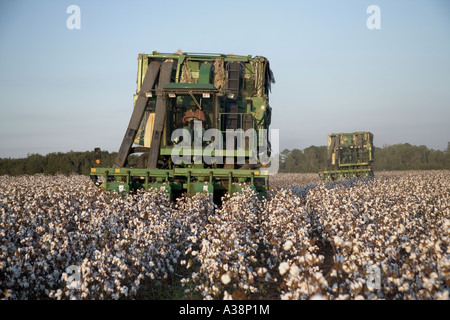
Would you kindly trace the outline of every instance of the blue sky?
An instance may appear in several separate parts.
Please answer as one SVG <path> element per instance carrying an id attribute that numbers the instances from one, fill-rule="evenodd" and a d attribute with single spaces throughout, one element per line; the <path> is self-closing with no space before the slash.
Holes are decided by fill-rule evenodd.
<path id="1" fill-rule="evenodd" d="M 99 1 L 0 1 L 0 157 L 24 157 L 29 153 L 40 153 L 93 150 L 97 146 L 110 151 L 118 150 L 131 115 L 133 94 L 136 89 L 137 53 L 174 52 L 179 48 L 186 52 L 207 52 L 261 55 L 269 58 L 276 80 L 269 100 L 273 110 L 272 128 L 280 129 L 280 149 L 306 148 L 312 145 L 326 145 L 328 133 L 338 132 L 372 131 L 376 146 L 409 143 L 444 150 L 450 140 L 450 1 L 397 1 L 365 0 L 343 1 L 247 1 Z M 81 8 L 81 30 L 70 30 L 66 27 L 67 7 L 74 4 Z M 371 14 L 365 12 L 369 5 L 380 6 L 381 30 L 369 30 L 365 22 Z"/>

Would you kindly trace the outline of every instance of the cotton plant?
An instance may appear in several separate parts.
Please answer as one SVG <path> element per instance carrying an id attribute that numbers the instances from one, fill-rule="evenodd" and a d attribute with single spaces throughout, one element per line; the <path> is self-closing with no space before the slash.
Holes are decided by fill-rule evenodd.
<path id="1" fill-rule="evenodd" d="M 447 170 L 375 173 L 375 178 L 322 182 L 311 175 L 288 174 L 276 175 L 267 198 L 261 201 L 250 187 L 239 193 L 225 196 L 221 207 L 216 206 L 209 195 L 201 193 L 191 197 L 182 196 L 173 203 L 163 194 L 150 190 L 122 196 L 96 188 L 86 176 L 0 176 L 0 299 L 139 299 L 148 286 L 163 288 L 173 281 L 179 281 L 185 296 L 206 299 L 256 299 L 260 298 L 283 299 L 448 299 L 450 268 L 450 175 Z"/>

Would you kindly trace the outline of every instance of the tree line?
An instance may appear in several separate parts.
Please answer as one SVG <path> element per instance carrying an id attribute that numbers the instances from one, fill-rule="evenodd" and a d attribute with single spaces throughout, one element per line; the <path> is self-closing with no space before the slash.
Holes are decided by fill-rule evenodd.
<path id="1" fill-rule="evenodd" d="M 70 151 L 66 153 L 56 152 L 58 153 L 50 153 L 44 156 L 39 154 L 31 154 L 24 158 L 18 158 L 14 159 L 8 158 L 0 158 L 0 175 L 42 174 L 54 175 L 57 174 L 81 174 L 88 175 L 92 166 L 95 164 L 95 155 L 93 151 L 79 152 Z M 117 152 L 111 153 L 107 151 L 101 151 L 101 160 L 102 166 L 108 167 L 112 166 L 117 155 Z"/>
<path id="2" fill-rule="evenodd" d="M 95 155 L 93 151 L 79 152 L 70 151 L 65 153 L 58 152 L 45 155 L 31 154 L 24 158 L 0 158 L 0 175 L 43 174 L 53 175 L 58 174 L 79 174 L 88 175 L 95 162 Z M 450 169 L 450 147 L 445 151 L 430 149 L 423 145 L 417 146 L 405 143 L 374 148 L 374 154 L 375 161 L 372 166 L 374 170 L 417 170 Z M 296 172 L 303 173 L 323 171 L 326 167 L 327 157 L 327 146 L 311 146 L 304 149 L 283 150 L 280 154 L 280 165 L 279 172 Z M 112 167 L 117 154 L 116 152 L 101 151 L 101 167 Z"/>

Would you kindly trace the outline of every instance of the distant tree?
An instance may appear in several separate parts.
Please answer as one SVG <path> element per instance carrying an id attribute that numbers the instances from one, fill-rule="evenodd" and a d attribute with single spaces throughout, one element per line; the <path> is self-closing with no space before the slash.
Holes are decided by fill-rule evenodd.
<path id="1" fill-rule="evenodd" d="M 304 158 L 304 159 L 306 166 L 303 171 L 304 172 L 318 172 L 325 169 L 325 166 L 327 158 L 327 147 L 324 146 L 320 147 L 315 146 L 311 146 L 303 150 Z"/>
<path id="2" fill-rule="evenodd" d="M 375 148 L 374 154 L 375 160 L 373 164 L 374 170 L 413 170 L 417 169 L 421 170 L 436 169 L 450 169 L 450 153 L 437 150 L 428 149 L 425 145 L 416 146 L 407 143 L 403 144 L 398 144 L 381 148 Z"/>
<path id="3" fill-rule="evenodd" d="M 25 169 L 27 173 L 32 174 L 43 173 L 44 171 L 45 163 L 45 159 L 46 158 L 41 155 L 37 154 L 30 154 L 25 160 Z"/>
<path id="4" fill-rule="evenodd" d="M 50 153 L 45 156 L 37 154 L 28 154 L 26 158 L 13 159 L 9 158 L 0 158 L 0 175 L 10 175 L 33 174 L 42 173 L 52 175 L 59 174 L 63 174 L 67 175 L 73 173 L 83 174 L 88 175 L 95 162 L 95 157 L 93 151 L 79 152 L 71 151 L 67 153 L 55 152 L 57 153 Z M 102 165 L 108 167 L 112 166 L 117 155 L 116 152 L 110 153 L 107 151 L 102 151 Z"/>
<path id="5" fill-rule="evenodd" d="M 285 171 L 288 172 L 300 172 L 301 168 L 301 164 L 303 156 L 303 154 L 301 150 L 297 149 L 294 149 L 288 153 L 285 158 Z"/>

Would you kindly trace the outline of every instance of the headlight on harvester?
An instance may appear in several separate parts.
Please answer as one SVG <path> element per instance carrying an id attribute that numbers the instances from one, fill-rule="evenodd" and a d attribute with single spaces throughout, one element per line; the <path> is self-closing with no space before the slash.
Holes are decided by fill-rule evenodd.
<path id="1" fill-rule="evenodd" d="M 100 164 L 101 160 L 101 149 L 97 147 L 97 148 L 94 149 L 94 154 L 95 162 L 97 165 Z"/>

